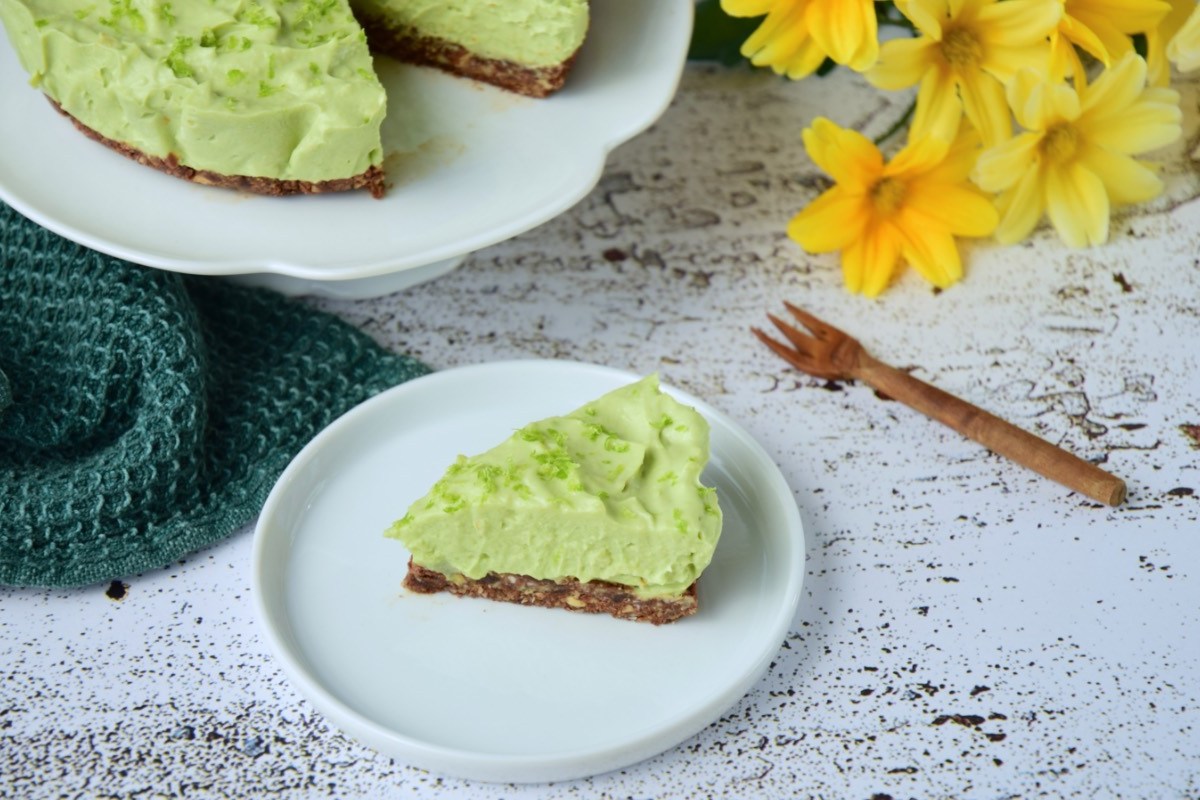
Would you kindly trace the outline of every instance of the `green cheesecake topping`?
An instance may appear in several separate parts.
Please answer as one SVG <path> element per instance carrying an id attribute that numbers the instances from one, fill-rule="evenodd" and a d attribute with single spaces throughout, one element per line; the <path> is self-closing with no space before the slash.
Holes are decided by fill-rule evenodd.
<path id="1" fill-rule="evenodd" d="M 395 29 L 416 31 L 422 36 L 444 40 L 462 46 L 476 55 L 532 67 L 543 67 L 557 65 L 572 56 L 581 45 L 587 30 L 589 9 L 587 0 L 502 0 L 498 2 L 480 2 L 476 0 L 351 0 L 354 8 L 366 16 L 384 21 L 387 26 Z"/>
<path id="2" fill-rule="evenodd" d="M 173 157 L 186 166 L 222 174 L 315 182 L 350 177 L 382 162 L 379 128 L 386 111 L 386 95 L 374 72 L 366 41 L 345 0 L 174 0 L 0 0 L 0 18 L 32 82 L 76 119 L 106 137 L 161 159 Z"/>
<path id="3" fill-rule="evenodd" d="M 472 457 L 460 456 L 426 495 L 418 500 L 384 534 L 402 541 L 417 564 L 447 574 L 479 579 L 491 572 L 519 574 L 541 579 L 602 580 L 631 586 L 640 597 L 680 596 L 699 576 L 711 560 L 721 531 L 722 516 L 714 490 L 699 481 L 709 455 L 709 427 L 701 414 L 659 390 L 657 375 L 653 375 L 607 394 L 569 414 L 529 424 L 489 451 Z"/>

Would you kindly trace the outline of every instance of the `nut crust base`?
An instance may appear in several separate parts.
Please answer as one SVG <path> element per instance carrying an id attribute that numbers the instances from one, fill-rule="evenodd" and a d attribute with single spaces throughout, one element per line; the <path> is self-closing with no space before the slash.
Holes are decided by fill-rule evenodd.
<path id="1" fill-rule="evenodd" d="M 640 598 L 626 586 L 598 580 L 583 582 L 574 579 L 552 580 L 537 579 L 522 575 L 490 573 L 481 579 L 473 580 L 461 575 L 447 575 L 416 564 L 410 558 L 403 586 L 411 591 L 427 594 L 445 591 L 464 597 L 476 597 L 517 604 L 591 613 L 605 613 L 617 618 L 660 625 L 694 614 L 698 608 L 696 582 L 691 585 L 679 598 Z"/>
<path id="2" fill-rule="evenodd" d="M 578 52 L 559 64 L 545 67 L 531 67 L 504 60 L 491 59 L 477 55 L 461 46 L 442 39 L 420 35 L 405 27 L 394 27 L 379 19 L 367 16 L 360 19 L 372 51 L 388 55 L 403 62 L 434 67 L 455 75 L 485 82 L 522 95 L 543 98 L 562 88 Z"/>

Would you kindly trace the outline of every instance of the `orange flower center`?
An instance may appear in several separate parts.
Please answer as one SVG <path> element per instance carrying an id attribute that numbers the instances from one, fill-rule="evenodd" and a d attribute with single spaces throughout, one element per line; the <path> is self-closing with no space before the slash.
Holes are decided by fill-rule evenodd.
<path id="1" fill-rule="evenodd" d="M 1044 134 L 1039 144 L 1040 153 L 1046 160 L 1056 163 L 1062 163 L 1071 159 L 1075 154 L 1079 146 L 1079 134 L 1073 126 L 1064 123 L 1051 126 Z"/>
<path id="2" fill-rule="evenodd" d="M 981 62 L 983 57 L 983 48 L 975 32 L 965 27 L 953 27 L 946 30 L 940 43 L 940 52 L 947 64 L 956 69 L 976 68 Z"/>
<path id="3" fill-rule="evenodd" d="M 907 189 L 906 184 L 902 181 L 893 177 L 884 177 L 873 185 L 869 191 L 869 195 L 876 211 L 883 216 L 889 216 L 897 212 L 903 204 Z"/>

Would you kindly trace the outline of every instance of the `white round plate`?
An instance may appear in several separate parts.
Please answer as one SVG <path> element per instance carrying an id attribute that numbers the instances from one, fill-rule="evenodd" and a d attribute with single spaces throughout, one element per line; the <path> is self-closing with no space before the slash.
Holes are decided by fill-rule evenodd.
<path id="1" fill-rule="evenodd" d="M 529 782 L 575 779 L 627 766 L 673 747 L 717 719 L 760 679 L 787 634 L 798 604 L 803 574 L 804 538 L 798 510 L 786 481 L 761 447 L 729 418 L 697 399 L 666 389 L 701 412 L 712 426 L 712 457 L 703 479 L 716 487 L 725 522 L 714 559 L 700 579 L 700 610 L 693 616 L 661 627 L 603 616 L 404 591 L 401 585 L 410 553 L 382 532 L 431 486 L 458 454 L 482 453 L 528 422 L 569 411 L 639 376 L 599 366 L 557 361 L 518 361 L 447 370 L 405 383 L 356 407 L 316 437 L 291 463 L 271 493 L 258 522 L 253 559 L 253 592 L 267 639 L 287 674 L 331 723 L 387 756 L 443 774 L 490 781 Z"/>
<path id="2" fill-rule="evenodd" d="M 279 274 L 309 281 L 341 281 L 391 275 L 390 290 L 403 284 L 393 274 L 436 263 L 452 267 L 461 256 L 539 225 L 571 207 L 598 182 L 608 152 L 649 126 L 669 106 L 685 62 L 693 20 L 693 0 L 594 0 L 590 32 L 564 90 L 545 100 L 526 98 L 439 72 L 378 58 L 375 64 L 388 93 L 390 111 L 382 132 L 390 190 L 380 201 L 363 192 L 274 199 L 192 184 L 136 164 L 81 135 L 29 83 L 10 44 L 0 39 L 0 198 L 37 223 L 90 248 L 140 264 L 187 273 L 216 275 Z"/>

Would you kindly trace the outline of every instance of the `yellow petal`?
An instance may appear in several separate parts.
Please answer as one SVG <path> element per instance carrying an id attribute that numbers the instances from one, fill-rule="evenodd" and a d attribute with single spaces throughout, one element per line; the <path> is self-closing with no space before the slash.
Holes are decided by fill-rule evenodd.
<path id="1" fill-rule="evenodd" d="M 880 51 L 878 64 L 866 74 L 867 80 L 878 88 L 893 91 L 903 89 L 917 84 L 930 69 L 934 68 L 934 43 L 926 38 L 909 38 L 889 41 L 883 44 Z"/>
<path id="2" fill-rule="evenodd" d="M 963 107 L 958 95 L 954 80 L 951 75 L 936 68 L 927 72 L 918 91 L 915 114 L 910 125 L 909 139 L 914 140 L 931 136 L 947 139 L 951 138 L 958 129 L 961 123 Z"/>
<path id="3" fill-rule="evenodd" d="M 1181 133 L 1181 115 L 1178 92 L 1164 88 L 1143 88 L 1147 75 L 1146 63 L 1132 53 L 1104 71 L 1098 79 L 1084 91 L 1080 127 L 1086 130 L 1090 141 L 1121 153 L 1130 154 L 1145 152 L 1175 141 Z"/>
<path id="4" fill-rule="evenodd" d="M 721 9 L 729 15 L 737 17 L 751 17 L 765 15 L 777 4 L 779 0 L 720 0 Z"/>
<path id="5" fill-rule="evenodd" d="M 988 74 L 976 71 L 962 73 L 959 77 L 964 112 L 973 125 L 980 134 L 985 146 L 992 146 L 1006 140 L 1012 136 L 1012 127 L 1009 107 L 1005 98 L 1005 90 L 1003 84 Z M 1019 0 L 1006 0 L 1013 3 Z"/>
<path id="6" fill-rule="evenodd" d="M 1168 86 L 1171 78 L 1170 65 L 1166 56 L 1164 39 L 1153 34 L 1147 34 L 1147 45 L 1148 83 L 1155 86 Z"/>
<path id="7" fill-rule="evenodd" d="M 871 297 L 877 296 L 887 285 L 899 260 L 901 243 L 898 234 L 890 224 L 884 223 L 867 228 L 863 236 L 842 251 L 842 264 L 844 281 L 848 291 L 861 292 Z"/>
<path id="8" fill-rule="evenodd" d="M 1033 44 L 1017 46 L 1001 43 L 989 47 L 985 68 L 988 72 L 1005 84 L 1009 83 L 1023 68 L 1046 74 L 1050 74 L 1051 52 L 1048 41 L 1039 41 Z"/>
<path id="9" fill-rule="evenodd" d="M 794 36 L 799 32 L 806 34 L 806 28 L 804 24 L 803 3 L 782 3 L 775 5 L 756 29 L 743 43 L 741 47 L 742 55 L 753 60 L 758 53 L 769 46 L 777 36 L 790 34 Z M 758 65 L 765 65 L 770 63 L 764 59 Z"/>
<path id="10" fill-rule="evenodd" d="M 1147 67 L 1145 62 L 1135 55 L 1130 54 L 1103 71 L 1098 78 L 1081 92 L 1081 112 L 1086 114 L 1094 109 L 1120 114 L 1139 97 L 1145 86 L 1147 75 Z"/>
<path id="11" fill-rule="evenodd" d="M 871 32 L 862 39 L 858 49 L 847 63 L 848 67 L 858 72 L 865 72 L 873 67 L 878 61 L 880 45 L 878 37 L 877 26 L 872 8 L 872 17 Z"/>
<path id="12" fill-rule="evenodd" d="M 1159 24 L 1170 10 L 1170 5 L 1160 0 L 1087 0 L 1087 3 L 1073 3 L 1070 14 L 1090 25 L 1094 20 L 1101 20 L 1120 33 L 1125 35 L 1147 32 Z"/>
<path id="13" fill-rule="evenodd" d="M 1049 81 L 1043 76 L 1031 70 L 1022 70 L 1007 87 L 1007 101 L 1020 125 L 1028 130 L 1043 131 L 1058 123 L 1077 120 L 1081 107 L 1078 95 L 1070 86 L 1063 83 Z"/>
<path id="14" fill-rule="evenodd" d="M 1039 94 L 1044 92 L 1046 81 L 1041 75 L 1032 70 L 1020 70 L 1006 86 L 1006 99 L 1019 125 L 1028 130 L 1041 129 L 1042 121 L 1036 111 L 1043 106 Z"/>
<path id="15" fill-rule="evenodd" d="M 1002 2 L 994 2 L 979 10 L 976 29 L 985 47 L 985 53 L 993 44 L 1026 45 L 1044 40 L 1057 25 L 1062 13 L 1061 3 L 1044 0 L 1006 0 Z"/>
<path id="16" fill-rule="evenodd" d="M 907 144 L 883 169 L 882 174 L 886 176 L 898 176 L 908 178 L 930 172 L 941 164 L 950 150 L 952 142 L 945 138 L 933 135 L 914 137 L 910 136 Z"/>
<path id="17" fill-rule="evenodd" d="M 1022 173 L 1016 183 L 1001 196 L 997 204 L 1002 217 L 994 237 L 1002 243 L 1011 244 L 1025 239 L 1033 230 L 1042 216 L 1045 206 L 1044 188 L 1041 182 L 1039 170 L 1036 166 L 1031 166 Z"/>
<path id="18" fill-rule="evenodd" d="M 807 151 L 814 163 L 832 177 L 836 182 L 849 188 L 856 187 L 864 188 L 872 184 L 879 175 L 883 165 L 883 158 L 877 147 L 857 131 L 842 128 L 825 118 L 818 118 L 801 134 Z"/>
<path id="19" fill-rule="evenodd" d="M 902 223 L 903 246 L 902 251 L 906 261 L 918 271 L 924 278 L 940 288 L 946 288 L 962 278 L 961 260 L 955 240 L 946 230 L 930 224 L 917 213 L 909 209 L 906 214 L 907 219 Z"/>
<path id="20" fill-rule="evenodd" d="M 792 218 L 787 229 L 788 236 L 809 253 L 820 253 L 840 250 L 861 237 L 868 221 L 867 200 L 863 194 L 853 194 L 835 187 L 822 194 Z"/>
<path id="21" fill-rule="evenodd" d="M 809 37 L 787 62 L 780 65 L 782 73 L 792 80 L 799 80 L 810 75 L 818 69 L 826 58 L 826 53 Z"/>
<path id="22" fill-rule="evenodd" d="M 968 180 L 982 151 L 981 140 L 977 132 L 967 126 L 963 126 L 956 137 L 941 163 L 927 172 L 925 176 L 928 180 L 951 184 L 962 184 Z"/>
<path id="23" fill-rule="evenodd" d="M 1056 32 L 1051 38 L 1050 45 L 1049 78 L 1053 81 L 1073 80 L 1075 86 L 1081 87 L 1086 85 L 1087 79 L 1086 71 L 1079 56 L 1077 49 L 1068 38 Z"/>
<path id="24" fill-rule="evenodd" d="M 982 237 L 992 234 L 1000 219 L 991 201 L 976 190 L 963 186 L 932 183 L 927 181 L 917 181 L 909 185 L 905 200 L 905 210 L 919 213 L 923 221 L 959 236 Z"/>
<path id="25" fill-rule="evenodd" d="M 942 35 L 942 22 L 946 15 L 946 0 L 909 0 L 901 5 L 901 11 L 913 24 L 921 34 L 934 40 L 940 40 Z"/>
<path id="26" fill-rule="evenodd" d="M 846 65 L 856 62 L 862 64 L 864 57 L 864 44 L 870 42 L 866 49 L 870 56 L 870 63 L 853 68 L 862 70 L 872 65 L 878 53 L 877 22 L 873 3 L 862 0 L 811 0 L 805 12 L 806 23 L 813 37 L 835 62 Z"/>
<path id="27" fill-rule="evenodd" d="M 798 25 L 780 29 L 769 39 L 764 41 L 760 47 L 751 55 L 751 62 L 756 66 L 764 66 L 772 68 L 777 74 L 783 74 L 789 71 L 806 45 L 811 45 L 812 41 L 803 25 Z"/>
<path id="28" fill-rule="evenodd" d="M 1111 60 L 1111 55 L 1103 37 L 1090 26 L 1085 24 L 1073 16 L 1065 16 L 1058 26 L 1058 33 L 1062 39 L 1080 48 L 1104 64 L 1109 64 Z"/>
<path id="29" fill-rule="evenodd" d="M 1086 122 L 1087 139 L 1093 143 L 1120 153 L 1132 155 L 1150 151 L 1171 143 L 1180 138 L 1182 114 L 1178 105 L 1156 102 L 1137 102 L 1118 115 L 1090 115 Z"/>
<path id="30" fill-rule="evenodd" d="M 971 0 L 945 0 L 946 12 L 946 16 L 953 20 L 964 21 L 963 17 L 972 13 L 977 13 L 978 2 Z"/>
<path id="31" fill-rule="evenodd" d="M 1141 94 L 1139 98 L 1139 102 L 1144 103 L 1151 103 L 1168 105 L 1179 107 L 1181 94 L 1173 89 L 1166 87 L 1147 87 Z"/>
<path id="32" fill-rule="evenodd" d="M 1200 8 L 1194 0 L 1169 0 L 1170 10 L 1167 15 L 1163 18 L 1153 32 L 1161 36 L 1167 41 L 1176 35 L 1190 23 L 1200 24 Z"/>
<path id="33" fill-rule="evenodd" d="M 1173 36 L 1166 48 L 1166 54 L 1169 59 L 1174 62 L 1181 71 L 1188 72 L 1200 67 L 1200 7 L 1197 7 L 1177 34 Z"/>
<path id="34" fill-rule="evenodd" d="M 1163 182 L 1152 169 L 1130 157 L 1092 146 L 1085 146 L 1080 156 L 1080 163 L 1098 177 L 1104 185 L 1110 200 L 1114 204 L 1130 204 L 1144 202 L 1158 196 L 1164 188 Z"/>
<path id="35" fill-rule="evenodd" d="M 976 184 L 986 191 L 997 192 L 1005 190 L 1016 184 L 1030 167 L 1036 166 L 1038 155 L 1038 146 L 1041 140 L 1040 133 L 1023 133 L 1002 144 L 984 150 L 977 160 L 972 177 Z"/>
<path id="36" fill-rule="evenodd" d="M 1083 247 L 1103 243 L 1107 240 L 1109 220 L 1109 199 L 1100 178 L 1079 164 L 1072 164 L 1046 170 L 1045 179 L 1047 212 L 1051 222 L 1064 242 L 1073 247 Z"/>
<path id="37" fill-rule="evenodd" d="M 1146 32 L 1146 56 L 1149 72 L 1149 82 L 1156 86 L 1169 86 L 1171 75 L 1170 65 L 1168 61 L 1168 45 L 1188 21 L 1189 17 L 1200 11 L 1194 0 L 1170 0 L 1170 11 L 1156 27 Z"/>

